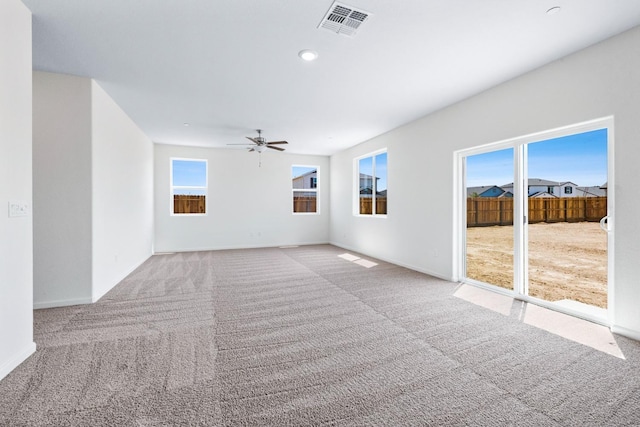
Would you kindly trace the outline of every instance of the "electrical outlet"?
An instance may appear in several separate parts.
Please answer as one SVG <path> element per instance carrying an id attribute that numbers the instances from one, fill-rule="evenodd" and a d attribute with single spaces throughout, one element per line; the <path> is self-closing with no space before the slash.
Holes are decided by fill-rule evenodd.
<path id="1" fill-rule="evenodd" d="M 29 216 L 29 206 L 27 202 L 21 201 L 9 201 L 9 211 L 8 213 L 9 217 L 14 217 Z"/>

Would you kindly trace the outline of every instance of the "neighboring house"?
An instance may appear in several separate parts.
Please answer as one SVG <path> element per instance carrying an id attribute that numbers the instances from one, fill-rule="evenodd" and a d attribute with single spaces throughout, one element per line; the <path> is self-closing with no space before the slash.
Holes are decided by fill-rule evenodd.
<path id="1" fill-rule="evenodd" d="M 528 181 L 528 197 L 554 197 L 558 198 L 577 197 L 606 197 L 607 193 L 607 182 L 601 186 L 579 186 L 571 181 L 561 182 L 533 178 Z M 499 187 L 494 185 L 470 187 L 467 187 L 467 197 L 513 197 L 513 182 Z"/>
<path id="2" fill-rule="evenodd" d="M 574 197 L 583 196 L 577 191 L 578 185 L 570 181 L 560 182 L 534 178 L 530 178 L 528 181 L 528 197 Z M 504 190 L 513 193 L 513 183 L 508 183 L 500 187 Z"/>
<path id="3" fill-rule="evenodd" d="M 313 170 L 292 179 L 292 189 L 302 189 L 317 188 L 317 170 Z"/>
<path id="4" fill-rule="evenodd" d="M 491 186 L 487 186 L 467 187 L 467 197 L 501 197 L 506 192 L 501 188 L 497 186 L 493 185 Z"/>
<path id="5" fill-rule="evenodd" d="M 359 191 L 361 195 L 371 195 L 373 192 L 373 176 L 361 173 L 360 172 L 359 181 L 359 185 L 360 191 Z M 376 182 L 381 178 L 376 177 Z M 378 192 L 377 195 L 381 195 L 381 192 Z M 386 196 L 386 189 L 385 194 Z"/>
<path id="6" fill-rule="evenodd" d="M 531 198 L 558 198 L 558 197 L 546 191 L 542 192 L 537 192 L 528 196 Z"/>
<path id="7" fill-rule="evenodd" d="M 577 187 L 576 190 L 578 194 L 577 195 L 581 197 L 607 197 L 606 187 L 604 188 L 601 186 L 587 186 L 585 187 Z"/>
<path id="8" fill-rule="evenodd" d="M 604 190 L 605 196 L 607 196 L 608 186 L 608 182 L 605 182 L 604 184 L 600 186 L 600 189 Z"/>
<path id="9" fill-rule="evenodd" d="M 576 197 L 581 196 L 578 192 L 577 190 L 578 186 L 574 183 L 569 181 L 569 182 L 560 183 L 558 188 L 559 192 L 559 197 Z"/>

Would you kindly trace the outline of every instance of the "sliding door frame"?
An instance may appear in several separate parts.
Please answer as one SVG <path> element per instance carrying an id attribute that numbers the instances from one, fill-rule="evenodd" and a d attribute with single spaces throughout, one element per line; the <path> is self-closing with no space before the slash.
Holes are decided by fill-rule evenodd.
<path id="1" fill-rule="evenodd" d="M 614 313 L 615 304 L 614 237 L 615 224 L 614 205 L 615 190 L 614 177 L 614 117 L 610 116 L 572 125 L 556 128 L 454 152 L 454 213 L 454 248 L 453 265 L 454 277 L 460 282 L 473 285 L 554 310 L 608 326 L 615 324 Z M 528 190 L 527 151 L 528 144 L 590 131 L 607 128 L 607 225 L 608 229 L 607 256 L 607 317 L 602 317 L 565 307 L 561 307 L 554 303 L 528 295 L 528 252 L 527 248 L 528 236 L 527 218 L 528 214 L 527 194 Z M 514 264 L 513 291 L 466 277 L 466 157 L 510 148 L 514 151 Z"/>

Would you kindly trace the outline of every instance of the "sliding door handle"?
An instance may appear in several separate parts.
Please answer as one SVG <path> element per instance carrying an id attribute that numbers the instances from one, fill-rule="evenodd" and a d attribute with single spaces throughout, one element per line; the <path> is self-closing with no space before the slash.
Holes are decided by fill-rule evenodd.
<path id="1" fill-rule="evenodd" d="M 608 223 L 609 216 L 607 215 L 600 220 L 600 226 L 602 230 L 606 232 L 610 232 L 611 231 L 609 227 L 609 221 Z"/>

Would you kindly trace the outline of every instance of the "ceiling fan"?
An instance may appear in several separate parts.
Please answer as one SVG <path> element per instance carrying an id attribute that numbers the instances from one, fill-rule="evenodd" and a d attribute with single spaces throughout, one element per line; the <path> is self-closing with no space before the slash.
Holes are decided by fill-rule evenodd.
<path id="1" fill-rule="evenodd" d="M 229 145 L 242 145 L 249 146 L 249 152 L 258 151 L 256 152 L 262 153 L 267 148 L 268 148 L 280 151 L 286 150 L 275 145 L 288 144 L 288 141 L 279 141 L 267 142 L 265 138 L 261 136 L 262 129 L 257 129 L 258 135 L 257 137 L 245 137 L 254 143 L 254 145 L 248 144 L 226 144 Z"/>

